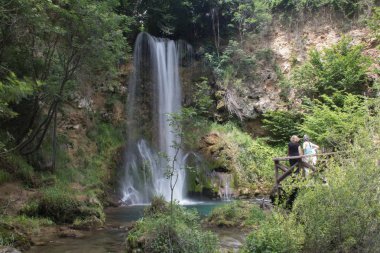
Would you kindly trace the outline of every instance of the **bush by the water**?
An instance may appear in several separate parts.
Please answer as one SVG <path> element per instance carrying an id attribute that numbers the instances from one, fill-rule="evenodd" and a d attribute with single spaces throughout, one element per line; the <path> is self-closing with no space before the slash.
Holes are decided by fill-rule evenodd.
<path id="1" fill-rule="evenodd" d="M 379 199 L 380 195 L 379 184 L 380 180 L 379 169 L 377 162 L 379 155 L 379 150 L 366 147 L 364 149 L 355 147 L 347 156 L 338 159 L 338 162 L 331 163 L 326 174 L 328 185 L 319 184 L 317 183 L 311 187 L 301 191 L 294 205 L 294 213 L 298 216 L 299 222 L 303 224 L 306 238 L 305 245 L 306 251 L 315 252 L 378 252 L 380 245 L 379 237 L 380 235 L 380 204 Z M 374 148 L 368 141 L 359 140 L 364 144 Z"/>
<path id="2" fill-rule="evenodd" d="M 257 205 L 244 201 L 235 201 L 230 203 L 223 205 L 212 210 L 211 214 L 208 216 L 207 221 L 210 224 L 222 227 L 241 227 L 245 226 L 256 225 L 265 220 L 266 216 L 263 210 L 260 209 Z"/>
<path id="3" fill-rule="evenodd" d="M 137 222 L 132 230 L 128 233 L 127 240 L 127 252 L 136 252 L 133 250 L 140 250 L 141 252 L 164 253 L 168 252 L 205 253 L 217 252 L 218 247 L 216 236 L 210 232 L 201 230 L 200 222 L 200 218 L 198 214 L 195 210 L 188 210 L 178 205 L 173 204 L 173 213 L 171 214 L 169 204 L 161 200 L 153 201 L 155 206 L 148 207 L 144 217 Z"/>
<path id="4" fill-rule="evenodd" d="M 96 220 L 95 225 L 100 225 L 104 222 L 105 218 L 102 205 L 95 197 L 83 200 L 79 200 L 75 192 L 68 191 L 68 189 L 60 187 L 49 187 L 43 191 L 41 198 L 31 200 L 28 204 L 24 206 L 22 213 L 32 217 L 47 217 L 59 224 L 66 223 L 72 223 L 79 227 L 83 227 L 87 225 L 91 227 Z"/>
<path id="5" fill-rule="evenodd" d="M 255 252 L 256 253 L 292 253 L 301 252 L 305 238 L 302 225 L 298 224 L 294 215 L 288 215 L 274 212 L 268 219 L 261 223 L 258 229 L 253 231 L 248 237 L 245 245 L 243 251 L 245 253 Z"/>

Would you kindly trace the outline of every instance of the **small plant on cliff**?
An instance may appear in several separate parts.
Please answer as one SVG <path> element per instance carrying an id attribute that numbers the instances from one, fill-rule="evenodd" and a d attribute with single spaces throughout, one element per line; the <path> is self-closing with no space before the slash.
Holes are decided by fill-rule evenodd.
<path id="1" fill-rule="evenodd" d="M 263 115 L 264 117 L 263 122 L 263 126 L 270 134 L 268 142 L 272 144 L 276 144 L 281 145 L 289 141 L 290 136 L 295 135 L 299 135 L 300 133 L 298 126 L 302 123 L 303 119 L 303 114 L 292 111 L 282 111 L 271 111 L 267 112 Z"/>
<path id="2" fill-rule="evenodd" d="M 326 48 L 321 52 L 313 49 L 309 54 L 310 59 L 293 73 L 292 82 L 298 90 L 311 97 L 315 97 L 324 94 L 330 95 L 337 91 L 342 91 L 357 94 L 363 94 L 363 92 L 367 92 L 370 85 L 371 85 L 370 81 L 367 77 L 367 73 L 370 65 L 370 60 L 367 56 L 363 55 L 363 45 L 353 45 L 352 41 L 349 37 L 345 37 L 335 45 L 330 48 Z"/>
<path id="3" fill-rule="evenodd" d="M 334 99 L 335 97 L 322 96 L 323 102 L 316 99 L 312 105 L 307 107 L 307 113 L 305 115 L 303 124 L 299 125 L 302 132 L 307 134 L 320 145 L 327 147 L 334 147 L 340 149 L 346 149 L 343 144 L 352 142 L 358 130 L 366 125 L 376 111 L 371 109 L 374 105 L 375 101 L 358 96 L 356 95 L 349 94 L 345 95 L 340 95 L 338 99 Z"/>
<path id="4" fill-rule="evenodd" d="M 374 36 L 379 43 L 380 41 L 380 7 L 375 7 L 373 10 L 373 12 L 372 17 L 368 20 L 368 24 L 371 29 L 373 32 Z"/>

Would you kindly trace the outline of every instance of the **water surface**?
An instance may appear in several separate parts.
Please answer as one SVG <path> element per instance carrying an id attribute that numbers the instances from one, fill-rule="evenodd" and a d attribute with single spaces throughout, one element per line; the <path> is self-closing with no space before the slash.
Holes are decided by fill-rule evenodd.
<path id="1" fill-rule="evenodd" d="M 92 231 L 81 231 L 83 234 L 83 238 L 60 238 L 57 236 L 52 236 L 51 240 L 45 246 L 34 246 L 27 252 L 32 253 L 125 253 L 125 247 L 124 243 L 127 233 L 127 226 L 129 225 L 143 216 L 143 211 L 146 206 L 139 206 L 132 206 L 109 208 L 106 209 L 106 224 L 104 228 Z M 192 209 L 196 209 L 200 214 L 203 217 L 210 213 L 213 208 L 227 203 L 225 202 L 203 202 L 189 203 L 184 207 Z M 223 241 L 231 238 L 231 234 L 226 238 L 226 233 L 222 234 Z M 235 244 L 239 240 L 232 239 Z M 221 232 L 219 229 L 215 233 Z"/>

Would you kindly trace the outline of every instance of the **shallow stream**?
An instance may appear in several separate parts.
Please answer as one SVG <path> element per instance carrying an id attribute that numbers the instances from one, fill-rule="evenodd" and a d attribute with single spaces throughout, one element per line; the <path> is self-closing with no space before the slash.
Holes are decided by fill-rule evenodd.
<path id="1" fill-rule="evenodd" d="M 106 208 L 106 223 L 104 228 L 92 231 L 80 231 L 82 237 L 78 238 L 61 238 L 57 236 L 52 236 L 48 243 L 38 246 L 33 246 L 27 253 L 120 253 L 125 252 L 125 247 L 124 243 L 127 232 L 128 225 L 142 217 L 145 206 L 129 206 L 127 207 Z M 218 235 L 223 249 L 233 251 L 237 250 L 244 240 L 245 235 L 238 231 L 227 229 L 216 228 L 211 230 Z M 227 202 L 198 202 L 200 203 L 185 205 L 185 207 L 197 209 L 201 216 L 205 216 L 211 212 L 213 208 L 224 204 Z"/>

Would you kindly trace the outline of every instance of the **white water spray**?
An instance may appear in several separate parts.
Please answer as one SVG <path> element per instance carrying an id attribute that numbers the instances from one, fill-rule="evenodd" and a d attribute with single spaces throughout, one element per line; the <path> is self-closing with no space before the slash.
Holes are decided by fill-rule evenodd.
<path id="1" fill-rule="evenodd" d="M 134 71 L 129 83 L 128 98 L 127 104 L 128 108 L 128 129 L 127 152 L 125 158 L 125 176 L 122 181 L 122 201 L 128 204 L 140 204 L 149 203 L 152 197 L 162 195 L 166 200 L 170 200 L 171 193 L 169 180 L 166 175 L 168 160 L 172 161 L 177 151 L 172 145 L 180 142 L 168 120 L 170 114 L 181 112 L 181 86 L 179 72 L 180 61 L 183 57 L 183 53 L 187 53 L 191 49 L 189 45 L 182 42 L 176 43 L 171 40 L 156 38 L 146 33 L 140 33 L 136 41 L 134 55 Z M 181 162 L 185 159 L 180 149 L 174 165 L 178 175 L 178 180 L 173 195 L 175 200 L 182 201 L 185 196 L 185 170 L 181 168 Z M 163 153 L 168 159 L 163 158 L 159 153 Z"/>

